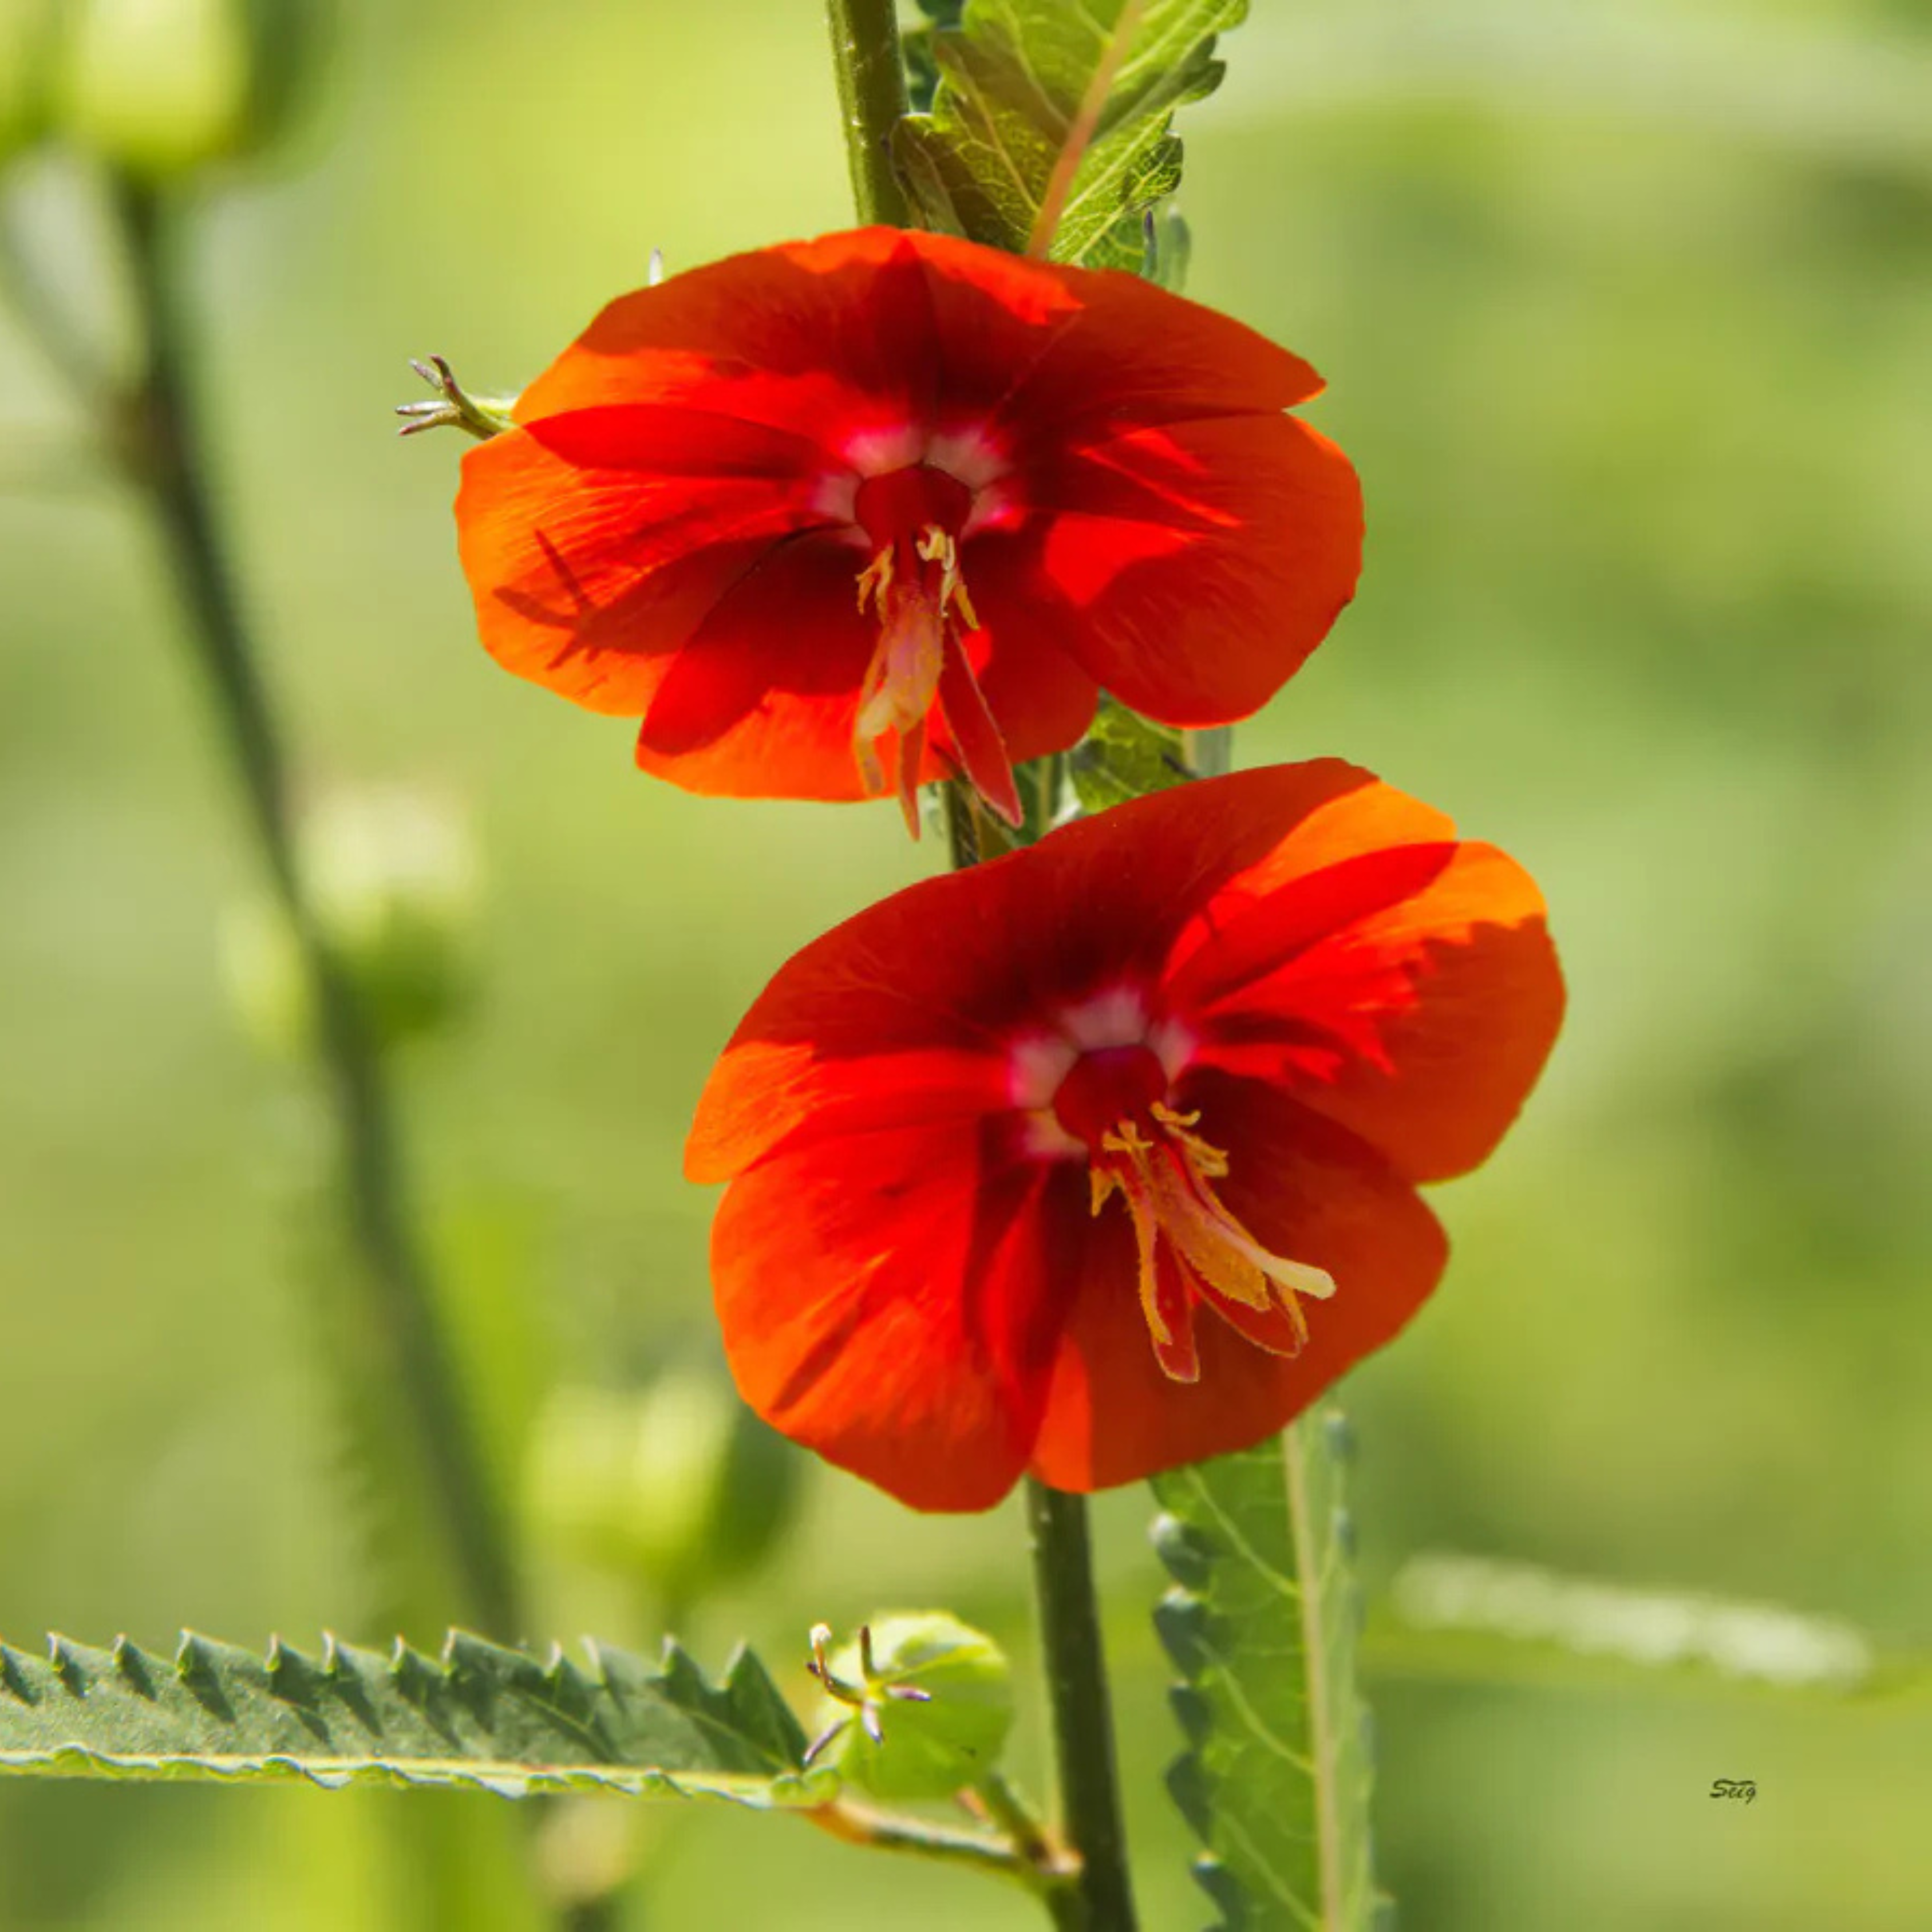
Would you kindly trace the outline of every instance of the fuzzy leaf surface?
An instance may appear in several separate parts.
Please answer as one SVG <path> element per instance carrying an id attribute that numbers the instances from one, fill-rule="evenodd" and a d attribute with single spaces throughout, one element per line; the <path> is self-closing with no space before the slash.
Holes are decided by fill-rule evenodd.
<path id="1" fill-rule="evenodd" d="M 1155 1546 L 1175 1582 L 1156 1611 L 1156 1627 L 1181 1678 L 1171 1698 L 1190 1748 L 1169 1771 L 1169 1791 L 1207 1848 L 1194 1869 L 1230 1932 L 1369 1932 L 1377 1920 L 1368 1813 L 1371 1773 L 1365 1714 L 1353 1688 L 1357 1602 L 1341 1499 L 1338 1423 L 1319 1408 L 1297 1420 L 1276 1442 L 1156 1477 L 1151 1486 L 1165 1513 L 1155 1525 Z"/>
<path id="2" fill-rule="evenodd" d="M 806 1741 L 796 1718 L 754 1655 L 741 1649 L 715 1684 L 674 1644 L 656 1669 L 628 1653 L 592 1645 L 586 1668 L 556 1653 L 547 1660 L 455 1631 L 436 1658 L 400 1645 L 387 1655 L 329 1640 L 313 1656 L 276 1642 L 264 1655 L 190 1634 L 171 1659 L 121 1641 L 104 1650 L 53 1637 L 40 1654 L 0 1644 L 0 1773 L 88 1778 L 254 1779 L 298 1777 L 328 1789 L 358 1783 L 479 1789 L 510 1797 L 567 1790 L 652 1796 L 715 1796 L 758 1808 L 822 1803 L 837 1790 L 836 1776 L 800 1769 Z"/>
<path id="3" fill-rule="evenodd" d="M 1214 56 L 1216 35 L 1244 18 L 1247 0 L 1148 0 L 1135 11 L 1125 0 L 968 0 L 957 27 L 935 31 L 929 44 L 938 80 L 929 112 L 908 116 L 895 132 L 894 154 L 915 208 L 929 225 L 1018 253 L 1027 250 L 1061 157 L 1075 140 L 1081 106 L 1096 77 L 1116 62 L 1098 124 L 1080 156 L 1048 252 L 1052 259 L 1139 271 L 1145 262 L 1142 215 L 1179 184 L 1182 145 L 1170 129 L 1174 110 L 1213 92 L 1224 70 Z"/>

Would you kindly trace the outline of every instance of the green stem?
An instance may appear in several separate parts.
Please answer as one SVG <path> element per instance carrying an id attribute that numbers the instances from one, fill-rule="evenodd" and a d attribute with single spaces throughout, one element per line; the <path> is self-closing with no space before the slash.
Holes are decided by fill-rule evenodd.
<path id="1" fill-rule="evenodd" d="M 379 1054 L 344 967 L 327 942 L 307 898 L 293 844 L 281 735 L 256 662 L 208 488 L 188 365 L 194 324 L 181 279 L 174 209 L 151 188 L 123 179 L 113 184 L 112 208 L 128 258 L 134 302 L 145 332 L 146 364 L 122 405 L 117 445 L 162 534 L 186 619 L 186 638 L 224 740 L 254 842 L 296 938 L 317 1021 L 320 1064 L 338 1138 L 342 1204 L 359 1265 L 350 1271 L 361 1306 L 344 1312 L 359 1327 L 354 1358 L 405 1436 L 425 1522 L 439 1534 L 462 1613 L 506 1640 L 521 1633 L 514 1568 L 436 1316 L 428 1271 L 414 1236 L 400 1169 L 392 1103 Z"/>
<path id="2" fill-rule="evenodd" d="M 1084 1932 L 1088 1918 L 1079 1888 L 1080 1868 L 1052 1839 L 1031 1806 L 996 1769 L 973 1789 L 989 1819 L 1005 1832 L 1022 1860 L 1040 1877 L 1038 1892 L 1055 1927 L 1061 1932 Z"/>
<path id="3" fill-rule="evenodd" d="M 1029 1477 L 1027 1498 L 1065 1836 L 1082 1861 L 1078 1892 L 1084 1917 L 1076 1922 L 1084 1932 L 1134 1932 L 1136 1921 L 1120 1799 L 1104 1655 L 1092 1571 L 1087 1510 L 1084 1498 L 1056 1490 Z"/>
<path id="4" fill-rule="evenodd" d="M 861 224 L 908 226 L 910 211 L 890 158 L 892 129 L 909 110 L 894 0 L 826 0 L 841 114 L 855 200 Z"/>
<path id="5" fill-rule="evenodd" d="M 1019 1882 L 1043 1895 L 1065 1889 L 1064 1882 L 1029 1862 L 1007 1838 L 944 1826 L 904 1814 L 878 1810 L 842 1798 L 800 1814 L 827 1834 L 850 1844 L 964 1865 Z"/>

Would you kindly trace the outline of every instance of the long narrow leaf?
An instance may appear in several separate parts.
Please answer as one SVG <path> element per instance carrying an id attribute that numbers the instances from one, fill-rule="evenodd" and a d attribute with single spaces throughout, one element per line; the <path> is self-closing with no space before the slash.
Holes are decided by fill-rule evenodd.
<path id="1" fill-rule="evenodd" d="M 1489 1684 L 1614 1689 L 1618 1694 L 1760 1695 L 1878 1702 L 1932 1694 L 1932 1653 L 1886 1646 L 1843 1618 L 1694 1592 L 1645 1588 L 1473 1556 L 1433 1552 L 1412 1558 L 1396 1576 L 1388 1598 L 1371 1606 L 1361 1648 L 1364 1670 L 1380 1675 Z"/>
<path id="2" fill-rule="evenodd" d="M 1368 1820 L 1371 1774 L 1365 1714 L 1353 1688 L 1357 1597 L 1347 1555 L 1339 1470 L 1338 1420 L 1316 1412 L 1298 1420 L 1276 1442 L 1160 1476 L 1151 1486 L 1166 1514 L 1156 1522 L 1155 1545 L 1176 1582 L 1156 1613 L 1161 1636 L 1182 1676 L 1172 1700 L 1190 1748 L 1169 1773 L 1170 1790 L 1208 1849 L 1195 1870 L 1233 1932 L 1369 1932 L 1377 1913 Z"/>
<path id="3" fill-rule="evenodd" d="M 587 1670 L 556 1654 L 548 1660 L 452 1632 L 439 1659 L 400 1645 L 388 1656 L 328 1640 L 314 1658 L 276 1642 L 263 1657 L 200 1636 L 186 1635 L 172 1660 L 122 1640 L 104 1650 L 53 1637 L 41 1656 L 0 1645 L 0 1773 L 92 1778 L 248 1779 L 298 1777 L 328 1789 L 358 1782 L 479 1788 L 513 1798 L 553 1791 L 603 1791 L 636 1796 L 710 1796 L 759 1808 L 822 1803 L 837 1789 L 835 1775 L 800 1770 L 805 1741 L 796 1718 L 754 1656 L 741 1650 L 715 1685 L 674 1645 L 657 1670 L 624 1652 L 592 1646 Z"/>

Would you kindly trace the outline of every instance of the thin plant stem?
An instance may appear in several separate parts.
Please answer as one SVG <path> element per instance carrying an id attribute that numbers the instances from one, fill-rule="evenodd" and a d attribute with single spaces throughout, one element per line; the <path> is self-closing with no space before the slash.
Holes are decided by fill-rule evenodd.
<path id="1" fill-rule="evenodd" d="M 160 531 L 184 612 L 185 635 L 228 758 L 254 842 L 296 938 L 316 1022 L 320 1069 L 338 1142 L 342 1205 L 357 1264 L 343 1276 L 358 1304 L 341 1312 L 356 1330 L 352 1359 L 374 1386 L 364 1392 L 388 1413 L 414 1466 L 398 1474 L 420 1498 L 420 1521 L 446 1545 L 441 1553 L 462 1613 L 507 1640 L 522 1634 L 514 1568 L 434 1309 L 430 1279 L 412 1226 L 386 1071 L 345 969 L 322 933 L 305 892 L 292 836 L 282 738 L 249 633 L 207 478 L 189 366 L 195 325 L 182 278 L 178 209 L 154 189 L 117 179 L 110 194 L 145 343 L 145 364 L 119 410 L 117 445 Z"/>
<path id="2" fill-rule="evenodd" d="M 842 1798 L 800 1814 L 822 1831 L 848 1844 L 964 1865 L 1017 1881 L 1042 1896 L 1066 1890 L 1064 1876 L 1034 1863 L 1006 1836 L 938 1825 L 914 1816 L 875 1809 Z"/>
<path id="3" fill-rule="evenodd" d="M 1048 1832 L 1032 1808 L 996 1769 L 974 1788 L 974 1796 L 992 1820 L 1006 1833 L 1018 1854 L 1033 1870 L 1045 1876 L 1040 1894 L 1058 1932 L 1084 1932 L 1088 1917 L 1079 1888 L 1079 1867 Z"/>
<path id="4" fill-rule="evenodd" d="M 890 144 L 893 128 L 909 109 L 894 0 L 826 0 L 838 98 L 856 210 L 861 223 L 903 226 L 908 224 L 910 209 L 892 163 Z"/>
<path id="5" fill-rule="evenodd" d="M 1136 1924 L 1118 1781 L 1108 1681 L 1093 1576 L 1086 1502 L 1028 1477 L 1026 1495 L 1060 1799 L 1062 1832 L 1082 1862 L 1077 1889 L 1083 1910 L 1081 1932 L 1134 1932 Z"/>

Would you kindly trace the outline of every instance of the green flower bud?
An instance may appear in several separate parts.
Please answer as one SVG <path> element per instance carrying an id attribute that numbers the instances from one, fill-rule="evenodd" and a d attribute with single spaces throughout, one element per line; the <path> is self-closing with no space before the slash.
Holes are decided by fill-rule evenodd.
<path id="1" fill-rule="evenodd" d="M 326 801 L 298 830 L 298 866 L 320 932 L 348 971 L 373 1034 L 384 1047 L 448 1026 L 465 1008 L 473 988 L 471 943 L 477 867 L 460 824 L 428 800 L 406 791 L 345 794 Z M 312 1048 L 315 1030 L 308 982 L 294 932 L 278 904 L 260 895 L 232 910 L 222 929 L 224 974 L 250 1036 L 270 1052 L 296 1058 Z"/>
<path id="2" fill-rule="evenodd" d="M 302 76 L 313 63 L 324 0 L 65 0 L 71 11 L 62 28 L 60 80 L 63 122 L 72 138 L 117 166 L 148 179 L 161 180 L 256 152 L 283 130 Z"/>
<path id="3" fill-rule="evenodd" d="M 46 97 L 54 16 L 52 0 L 0 0 L 0 165 L 34 142 L 43 132 L 46 116 Z"/>
<path id="4" fill-rule="evenodd" d="M 812 1672 L 826 1690 L 818 1712 L 820 1730 L 810 1760 L 836 1768 L 848 1781 L 880 1799 L 900 1801 L 945 1797 L 980 1783 L 997 1766 L 1013 1721 L 1014 1706 L 1009 1661 L 993 1640 L 945 1612 L 890 1613 L 874 1618 L 854 1641 L 827 1657 L 828 1630 L 814 1631 Z"/>
<path id="5" fill-rule="evenodd" d="M 749 1572 L 768 1554 L 796 1513 L 800 1459 L 789 1444 L 748 1411 L 722 1375 L 699 1368 L 674 1368 L 637 1393 L 575 1387 L 558 1391 L 539 1423 L 530 1454 L 527 1501 L 538 1528 L 583 1560 L 621 1574 L 642 1575 L 668 1603 L 688 1604 Z"/>

